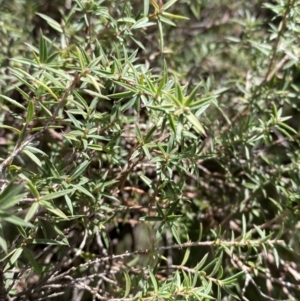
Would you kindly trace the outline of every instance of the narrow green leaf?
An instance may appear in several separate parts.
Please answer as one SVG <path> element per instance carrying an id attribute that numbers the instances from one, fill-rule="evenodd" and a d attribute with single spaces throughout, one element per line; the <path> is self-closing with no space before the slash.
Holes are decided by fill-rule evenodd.
<path id="1" fill-rule="evenodd" d="M 167 221 L 172 221 L 170 222 L 177 220 L 181 217 L 183 216 L 181 215 L 168 215 L 166 218 Z"/>
<path id="2" fill-rule="evenodd" d="M 52 176 L 56 178 L 59 178 L 60 177 L 59 173 L 57 169 L 53 163 L 49 158 L 45 157 L 44 156 L 44 161 L 46 165 L 47 170 L 50 171 Z"/>
<path id="3" fill-rule="evenodd" d="M 280 123 L 274 126 L 285 136 L 289 138 L 290 138 L 291 141 L 293 141 L 293 137 L 291 135 L 288 131 L 292 132 L 294 134 L 298 133 L 291 127 L 284 123 Z"/>
<path id="4" fill-rule="evenodd" d="M 164 41 L 163 28 L 162 23 L 159 19 L 158 17 L 157 22 L 157 23 L 159 31 L 160 41 L 159 40 L 160 44 L 160 52 L 163 53 L 164 47 Z"/>
<path id="5" fill-rule="evenodd" d="M 80 184 L 71 184 L 71 187 L 73 187 L 77 190 L 83 193 L 87 196 L 91 198 L 92 199 L 94 199 L 94 196 L 85 188 L 79 183 Z"/>
<path id="6" fill-rule="evenodd" d="M 212 271 L 209 276 L 212 277 L 217 274 L 222 263 L 223 256 L 223 252 L 222 252 L 217 259 L 218 259 Z"/>
<path id="7" fill-rule="evenodd" d="M 39 201 L 46 201 L 55 199 L 66 195 L 74 191 L 74 189 L 68 189 L 66 190 L 62 190 L 52 193 L 50 193 L 41 197 Z"/>
<path id="8" fill-rule="evenodd" d="M 52 74 L 52 70 L 51 69 L 51 74 L 48 72 L 44 72 L 43 74 L 45 78 L 49 80 L 52 84 L 56 86 L 56 88 L 66 89 L 65 88 L 65 83 L 63 80 L 62 82 L 60 77 L 57 79 L 56 75 L 53 76 Z M 46 69 L 50 69 L 49 67 L 45 66 L 44 68 Z"/>
<path id="9" fill-rule="evenodd" d="M 128 294 L 129 295 L 131 287 L 131 280 L 129 275 L 127 271 L 125 271 L 127 270 L 123 271 L 125 279 L 126 284 L 125 291 L 123 298 L 127 298 Z"/>
<path id="10" fill-rule="evenodd" d="M 222 108 L 220 107 L 216 101 L 211 101 L 215 107 L 219 110 L 228 124 L 229 125 L 231 125 L 231 122 L 229 118 Z M 211 98 L 211 100 L 214 100 L 214 98 Z"/>
<path id="11" fill-rule="evenodd" d="M 237 296 L 239 295 L 237 295 L 226 286 L 224 286 L 223 289 L 231 296 L 238 300 L 239 300 L 241 299 Z"/>
<path id="12" fill-rule="evenodd" d="M 40 63 L 44 63 L 46 62 L 48 57 L 48 53 L 46 41 L 41 30 L 40 30 L 39 47 L 39 59 Z"/>
<path id="13" fill-rule="evenodd" d="M 155 293 L 159 292 L 158 291 L 158 284 L 156 279 L 154 275 L 151 267 L 149 267 L 148 270 L 150 277 L 154 290 Z"/>
<path id="14" fill-rule="evenodd" d="M 277 117 L 278 119 L 278 113 L 276 105 L 273 101 L 272 103 L 273 111 L 273 113 L 276 119 Z"/>
<path id="15" fill-rule="evenodd" d="M 166 94 L 166 97 L 169 99 L 174 103 L 177 108 L 182 108 L 183 104 L 178 98 L 171 94 Z"/>
<path id="16" fill-rule="evenodd" d="M 101 99 L 109 100 L 109 98 L 107 96 L 92 90 L 88 89 L 83 89 L 84 92 L 92 96 L 95 96 L 100 98 Z"/>
<path id="17" fill-rule="evenodd" d="M 40 149 L 37 148 L 30 145 L 28 145 L 24 148 L 27 150 L 33 153 L 37 153 L 43 155 L 41 156 L 46 157 L 48 156 L 45 152 Z"/>
<path id="18" fill-rule="evenodd" d="M 182 271 L 183 279 L 182 283 L 183 283 L 184 286 L 191 287 L 192 280 L 191 277 L 191 273 L 187 274 L 186 272 Z"/>
<path id="19" fill-rule="evenodd" d="M 4 95 L 0 95 L 0 99 L 1 98 L 7 101 L 14 106 L 15 106 L 24 110 L 26 110 L 26 108 L 22 105 L 16 101 L 12 99 L 11 98 Z"/>
<path id="20" fill-rule="evenodd" d="M 142 174 L 141 173 L 140 177 L 143 181 L 143 182 L 149 186 L 150 188 L 152 184 L 152 180 L 150 179 L 146 176 Z"/>
<path id="21" fill-rule="evenodd" d="M 29 209 L 25 217 L 25 221 L 30 221 L 36 213 L 39 207 L 39 203 L 38 202 L 34 202 Z"/>
<path id="22" fill-rule="evenodd" d="M 135 39 L 131 34 L 130 39 L 136 43 L 138 47 L 139 47 L 143 50 L 145 51 L 145 47 L 144 46 L 140 41 L 136 39 Z"/>
<path id="23" fill-rule="evenodd" d="M 204 84 L 201 81 L 192 91 L 186 99 L 184 103 L 184 106 L 189 107 L 192 101 L 194 100 L 198 90 L 199 90 L 200 86 Z"/>
<path id="24" fill-rule="evenodd" d="M 208 270 L 212 267 L 214 267 L 216 262 L 220 259 L 218 258 L 216 258 L 214 259 L 207 264 L 203 269 L 203 271 L 207 271 Z"/>
<path id="25" fill-rule="evenodd" d="M 163 12 L 162 15 L 168 18 L 171 18 L 181 20 L 188 20 L 190 19 L 184 16 L 172 14 L 167 12 Z"/>
<path id="26" fill-rule="evenodd" d="M 199 236 L 197 241 L 199 241 L 199 243 L 202 239 L 203 231 L 203 224 L 201 223 L 200 222 L 199 229 L 200 227 L 199 232 Z"/>
<path id="27" fill-rule="evenodd" d="M 44 63 L 50 64 L 53 60 L 54 62 L 54 59 L 58 57 L 60 54 L 60 52 L 58 51 L 56 52 L 55 52 L 48 56 L 47 61 Z M 45 68 L 47 69 L 47 65 Z"/>
<path id="28" fill-rule="evenodd" d="M 215 278 L 220 279 L 221 279 L 223 275 L 223 273 L 224 271 L 222 266 L 220 266 L 218 271 L 217 272 L 217 277 Z"/>
<path id="29" fill-rule="evenodd" d="M 14 253 L 15 254 L 13 254 L 8 263 L 4 270 L 6 270 L 6 267 L 7 267 L 14 264 L 18 259 L 23 252 L 23 248 L 21 247 L 17 249 L 16 248 Z"/>
<path id="30" fill-rule="evenodd" d="M 24 195 L 19 193 L 23 190 L 24 185 L 20 184 L 21 185 L 17 185 L 12 182 L 10 182 L 5 188 L 0 195 L 0 210 L 5 210 L 12 207 L 21 200 Z"/>
<path id="31" fill-rule="evenodd" d="M 33 195 L 38 199 L 40 196 L 38 189 L 37 189 L 35 184 L 28 180 L 27 183 L 26 183 Z"/>
<path id="32" fill-rule="evenodd" d="M 222 297 L 221 293 L 221 289 L 220 286 L 217 286 L 217 301 L 221 301 Z"/>
<path id="33" fill-rule="evenodd" d="M 171 224 L 171 231 L 176 241 L 180 246 L 181 244 L 181 242 L 180 237 L 174 224 Z M 169 222 L 168 223 L 169 225 Z"/>
<path id="34" fill-rule="evenodd" d="M 42 166 L 42 163 L 41 162 L 36 155 L 29 151 L 25 149 L 23 149 L 22 153 L 26 154 L 34 163 L 40 167 Z"/>
<path id="35" fill-rule="evenodd" d="M 65 241 L 61 241 L 49 239 L 33 239 L 31 242 L 31 244 L 35 244 L 40 245 L 44 244 L 47 245 L 57 245 L 64 246 L 68 245 Z"/>
<path id="36" fill-rule="evenodd" d="M 49 92 L 52 97 L 56 100 L 59 101 L 58 97 L 56 95 L 52 90 L 52 89 L 42 82 L 36 79 L 35 78 L 34 83 L 41 87 L 45 90 Z"/>
<path id="37" fill-rule="evenodd" d="M 24 141 L 26 136 L 27 136 L 28 132 L 27 127 L 28 129 L 28 125 L 25 123 L 24 122 L 21 133 L 19 137 L 18 142 L 19 144 Z"/>
<path id="38" fill-rule="evenodd" d="M 193 280 L 192 287 L 196 287 L 194 286 L 198 283 L 197 282 L 199 275 L 199 271 L 205 263 L 208 257 L 208 253 L 206 253 L 200 262 L 195 266 L 194 270 L 195 272 Z M 200 273 L 206 273 L 204 272 L 200 271 L 202 272 Z"/>
<path id="39" fill-rule="evenodd" d="M 212 292 L 212 281 L 209 279 L 208 283 L 205 288 L 204 293 L 205 294 L 213 293 Z"/>
<path id="40" fill-rule="evenodd" d="M 144 9 L 143 13 L 144 17 L 148 16 L 149 10 L 150 5 L 149 0 L 145 0 L 143 1 L 144 5 Z"/>
<path id="41" fill-rule="evenodd" d="M 149 131 L 146 135 L 144 139 L 145 144 L 146 143 L 150 142 L 150 138 L 151 139 L 153 134 L 157 128 L 157 125 L 154 125 Z"/>
<path id="42" fill-rule="evenodd" d="M 21 135 L 21 131 L 20 130 L 7 125 L 1 125 L 0 123 L 0 128 L 3 128 L 11 130 L 16 133 L 16 134 Z"/>
<path id="43" fill-rule="evenodd" d="M 28 103 L 27 113 L 26 117 L 26 121 L 27 125 L 33 118 L 34 114 L 34 103 L 31 99 Z"/>
<path id="44" fill-rule="evenodd" d="M 58 208 L 55 207 L 55 206 L 48 202 L 43 200 L 44 201 L 39 201 L 39 204 L 47 209 L 47 210 L 51 212 L 57 216 L 63 219 L 64 220 L 69 220 L 67 216 Z"/>
<path id="45" fill-rule="evenodd" d="M 185 114 L 186 117 L 193 126 L 196 131 L 200 134 L 204 135 L 206 138 L 206 133 L 203 127 L 197 118 L 193 113 L 189 112 L 186 113 L 188 114 Z"/>
<path id="46" fill-rule="evenodd" d="M 87 147 L 87 149 L 90 149 L 99 151 L 103 151 L 103 146 L 96 144 L 88 144 Z"/>
<path id="47" fill-rule="evenodd" d="M 78 48 L 81 52 L 84 59 L 86 63 L 87 64 L 89 65 L 92 61 L 91 57 L 89 55 L 85 49 L 80 45 L 79 44 Z"/>
<path id="48" fill-rule="evenodd" d="M 281 239 L 279 238 L 282 236 L 284 229 L 284 223 L 281 223 L 280 229 L 279 230 L 275 238 L 275 240 Z"/>
<path id="49" fill-rule="evenodd" d="M 162 22 L 169 25 L 176 27 L 176 24 L 172 21 L 169 19 L 165 17 L 164 18 L 164 14 L 160 14 L 159 17 L 160 22 Z"/>
<path id="50" fill-rule="evenodd" d="M 31 223 L 27 222 L 24 220 L 14 215 L 3 213 L 5 212 L 0 211 L 0 221 L 1 219 L 13 224 L 20 226 L 27 227 L 34 227 Z"/>
<path id="51" fill-rule="evenodd" d="M 82 175 L 89 165 L 90 163 L 91 162 L 87 160 L 87 161 L 82 162 L 75 170 L 70 176 L 71 179 L 73 180 Z"/>
<path id="52" fill-rule="evenodd" d="M 15 76 L 23 83 L 30 88 L 31 91 L 35 91 L 34 86 L 31 85 L 26 81 L 31 80 L 33 81 L 35 79 L 31 74 L 20 68 L 12 68 L 14 69 L 10 69 L 10 70 L 14 76 Z M 25 78 L 26 80 L 23 79 Z"/>
<path id="53" fill-rule="evenodd" d="M 81 71 L 84 71 L 86 67 L 86 64 L 84 58 L 80 49 L 78 48 L 80 47 L 76 47 L 77 54 L 77 58 L 78 58 L 81 69 Z"/>
<path id="54" fill-rule="evenodd" d="M 25 99 L 29 102 L 31 99 L 31 97 L 24 91 L 17 86 L 14 86 L 14 90 L 15 88 L 24 98 Z"/>
<path id="55" fill-rule="evenodd" d="M 47 22 L 49 26 L 50 26 L 57 31 L 61 33 L 63 33 L 62 27 L 61 26 L 58 22 L 46 15 L 41 13 L 35 13 Z"/>
<path id="56" fill-rule="evenodd" d="M 138 150 L 134 151 L 129 160 L 131 161 L 133 159 L 140 155 L 141 151 L 140 149 L 136 149 Z"/>
<path id="57" fill-rule="evenodd" d="M 73 114 L 72 114 L 68 111 L 66 111 L 67 114 L 70 119 L 76 128 L 80 129 L 82 124 L 82 123 L 73 116 Z"/>
<path id="58" fill-rule="evenodd" d="M 167 10 L 169 8 L 177 2 L 177 0 L 169 0 L 169 1 L 165 3 L 162 7 L 163 10 Z"/>
<path id="59" fill-rule="evenodd" d="M 73 209 L 73 204 L 69 196 L 67 195 L 64 196 L 64 197 L 66 201 L 66 202 L 72 216 L 74 214 Z"/>
<path id="60" fill-rule="evenodd" d="M 186 264 L 188 260 L 190 255 L 190 250 L 191 252 L 190 248 L 187 248 L 183 259 L 181 263 L 181 266 L 185 266 L 185 264 Z"/>
<path id="61" fill-rule="evenodd" d="M 223 279 L 222 278 L 222 283 L 225 285 L 230 285 L 236 282 L 239 277 L 245 273 L 244 271 L 241 271 L 236 274 L 227 278 Z"/>
<path id="62" fill-rule="evenodd" d="M 160 10 L 160 8 L 157 2 L 158 1 L 152 0 L 151 0 L 151 4 L 153 5 L 156 12 L 159 12 Z"/>
<path id="63" fill-rule="evenodd" d="M 27 239 L 28 237 L 27 233 L 23 227 L 19 226 L 17 226 L 18 230 L 20 234 L 20 236 L 21 234 L 23 238 Z"/>
<path id="64" fill-rule="evenodd" d="M 3 227 L 1 223 L 0 224 L 0 246 L 5 253 L 7 253 L 7 245 L 6 240 L 4 236 Z"/>
<path id="65" fill-rule="evenodd" d="M 114 99 L 118 99 L 122 98 L 131 97 L 136 93 L 132 91 L 123 91 L 125 92 L 121 92 L 107 95 L 108 98 Z"/>
<path id="66" fill-rule="evenodd" d="M 30 265 L 35 270 L 36 274 L 37 272 L 40 276 L 42 272 L 38 264 L 33 256 L 31 252 L 28 248 L 24 247 L 22 247 L 25 254 L 30 263 Z"/>
<path id="67" fill-rule="evenodd" d="M 193 293 L 199 300 L 203 300 L 202 298 L 208 299 L 211 300 L 215 300 L 215 298 L 198 290 L 199 291 L 197 291 L 194 293 Z"/>
<path id="68" fill-rule="evenodd" d="M 181 107 L 184 105 L 184 97 L 183 93 L 182 88 L 177 80 L 175 81 L 176 97 L 176 98 L 178 101 L 180 105 L 178 106 Z"/>
<path id="69" fill-rule="evenodd" d="M 208 104 L 209 104 L 215 100 L 215 97 L 213 96 L 209 96 L 207 97 L 201 98 L 190 103 L 188 107 L 192 109 L 197 109 L 202 107 Z"/>
<path id="70" fill-rule="evenodd" d="M 147 146 L 148 145 L 143 145 L 142 148 L 144 152 L 144 153 L 149 161 L 150 159 L 151 161 L 152 157 Z"/>
<path id="71" fill-rule="evenodd" d="M 259 227 L 254 224 L 254 226 L 258 234 L 260 235 L 261 239 L 265 239 L 266 237 L 265 231 L 263 230 Z M 243 237 L 244 239 L 244 235 L 243 233 Z"/>
<path id="72" fill-rule="evenodd" d="M 94 86 L 98 93 L 101 93 L 101 87 L 102 85 L 97 81 L 95 77 L 90 74 L 87 74 L 86 77 L 87 80 L 88 78 L 93 86 Z"/>
<path id="73" fill-rule="evenodd" d="M 273 251 L 272 249 L 274 257 L 277 269 L 279 266 L 279 255 L 276 248 L 273 248 Z"/>
<path id="74" fill-rule="evenodd" d="M 163 88 L 166 83 L 167 79 L 167 73 L 164 73 L 162 78 L 157 89 L 156 94 L 158 96 L 159 96 Z M 167 68 L 167 66 L 165 65 L 165 68 Z M 165 61 L 164 64 L 165 64 L 167 63 Z"/>
<path id="75" fill-rule="evenodd" d="M 148 17 L 144 17 L 144 18 L 138 20 L 131 28 L 131 29 L 135 29 L 144 28 L 155 25 L 157 23 L 151 22 L 149 21 Z M 147 1 L 149 0 L 145 0 L 143 1 Z"/>
<path id="76" fill-rule="evenodd" d="M 141 144 L 142 141 L 143 143 L 143 137 L 141 132 L 137 123 L 135 125 L 135 132 L 136 136 Z"/>
<path id="77" fill-rule="evenodd" d="M 247 225 L 246 219 L 244 213 L 242 216 L 242 239 L 245 239 L 246 235 Z"/>
<path id="78" fill-rule="evenodd" d="M 157 202 L 157 209 L 158 213 L 161 217 L 165 218 L 164 212 L 163 211 L 159 204 Z"/>

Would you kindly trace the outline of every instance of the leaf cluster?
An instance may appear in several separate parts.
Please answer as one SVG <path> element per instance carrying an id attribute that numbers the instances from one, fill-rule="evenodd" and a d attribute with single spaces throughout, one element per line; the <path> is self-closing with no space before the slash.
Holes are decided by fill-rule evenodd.
<path id="1" fill-rule="evenodd" d="M 9 2 L 0 0 L 3 11 L 0 15 L 0 174 L 0 296 L 9 295 L 10 300 L 215 300 L 298 300 L 300 296 L 298 283 L 299 277 L 299 119 L 299 0 L 270 1 L 138 0 L 78 0 L 53 2 L 13 0 Z"/>

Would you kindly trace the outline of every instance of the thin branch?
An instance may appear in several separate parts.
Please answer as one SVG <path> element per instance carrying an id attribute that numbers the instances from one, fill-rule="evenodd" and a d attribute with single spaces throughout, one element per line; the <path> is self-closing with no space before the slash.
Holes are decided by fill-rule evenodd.
<path id="1" fill-rule="evenodd" d="M 173 249 L 181 249 L 193 247 L 209 246 L 214 247 L 220 246 L 233 247 L 256 247 L 262 245 L 262 244 L 272 246 L 276 244 L 285 244 L 284 240 L 271 240 L 263 242 L 262 240 L 251 240 L 231 241 L 215 240 L 217 241 L 193 242 L 187 242 L 180 245 L 179 244 L 175 244 L 168 246 L 162 246 L 152 249 L 143 249 L 137 250 L 133 252 L 126 252 L 122 254 L 118 255 L 113 255 L 105 257 L 100 257 L 94 260 L 90 260 L 76 267 L 72 267 L 65 272 L 52 278 L 52 282 L 57 280 L 62 279 L 67 275 L 78 269 L 80 269 L 88 266 L 113 260 L 122 259 L 132 256 L 141 255 L 149 255 L 154 253 L 158 253 L 161 251 Z"/>
<path id="2" fill-rule="evenodd" d="M 236 264 L 241 270 L 245 272 L 247 279 L 248 277 L 247 281 L 251 282 L 259 294 L 264 298 L 271 301 L 284 301 L 280 299 L 275 299 L 269 296 L 262 292 L 261 288 L 256 284 L 253 278 L 250 274 L 249 271 L 249 267 L 248 267 L 234 254 L 230 254 L 226 249 L 225 251 L 229 256 L 231 255 L 232 262 Z"/>

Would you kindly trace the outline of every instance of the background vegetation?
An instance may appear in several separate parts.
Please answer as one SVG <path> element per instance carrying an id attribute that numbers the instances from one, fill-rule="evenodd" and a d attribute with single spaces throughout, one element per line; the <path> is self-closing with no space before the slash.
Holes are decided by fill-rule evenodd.
<path id="1" fill-rule="evenodd" d="M 64 1 L 0 0 L 0 182 L 1 186 L 0 203 L 0 300 L 21 300 L 300 300 L 299 247 L 299 67 L 300 1 L 292 0 L 259 1 L 153 0 L 68 0 Z"/>

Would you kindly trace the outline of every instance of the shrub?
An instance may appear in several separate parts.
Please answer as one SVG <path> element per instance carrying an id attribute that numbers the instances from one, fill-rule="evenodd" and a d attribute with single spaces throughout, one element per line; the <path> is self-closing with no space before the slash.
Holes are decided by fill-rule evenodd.
<path id="1" fill-rule="evenodd" d="M 1 100 L 0 149 L 1 192 L 0 196 L 1 298 L 12 300 L 233 300 L 299 300 L 299 237 L 298 233 L 299 171 L 298 101 L 299 85 L 299 1 L 223 1 L 159 0 L 129 1 L 81 0 L 52 2 L 12 0 L 1 2 L 0 96 Z"/>

